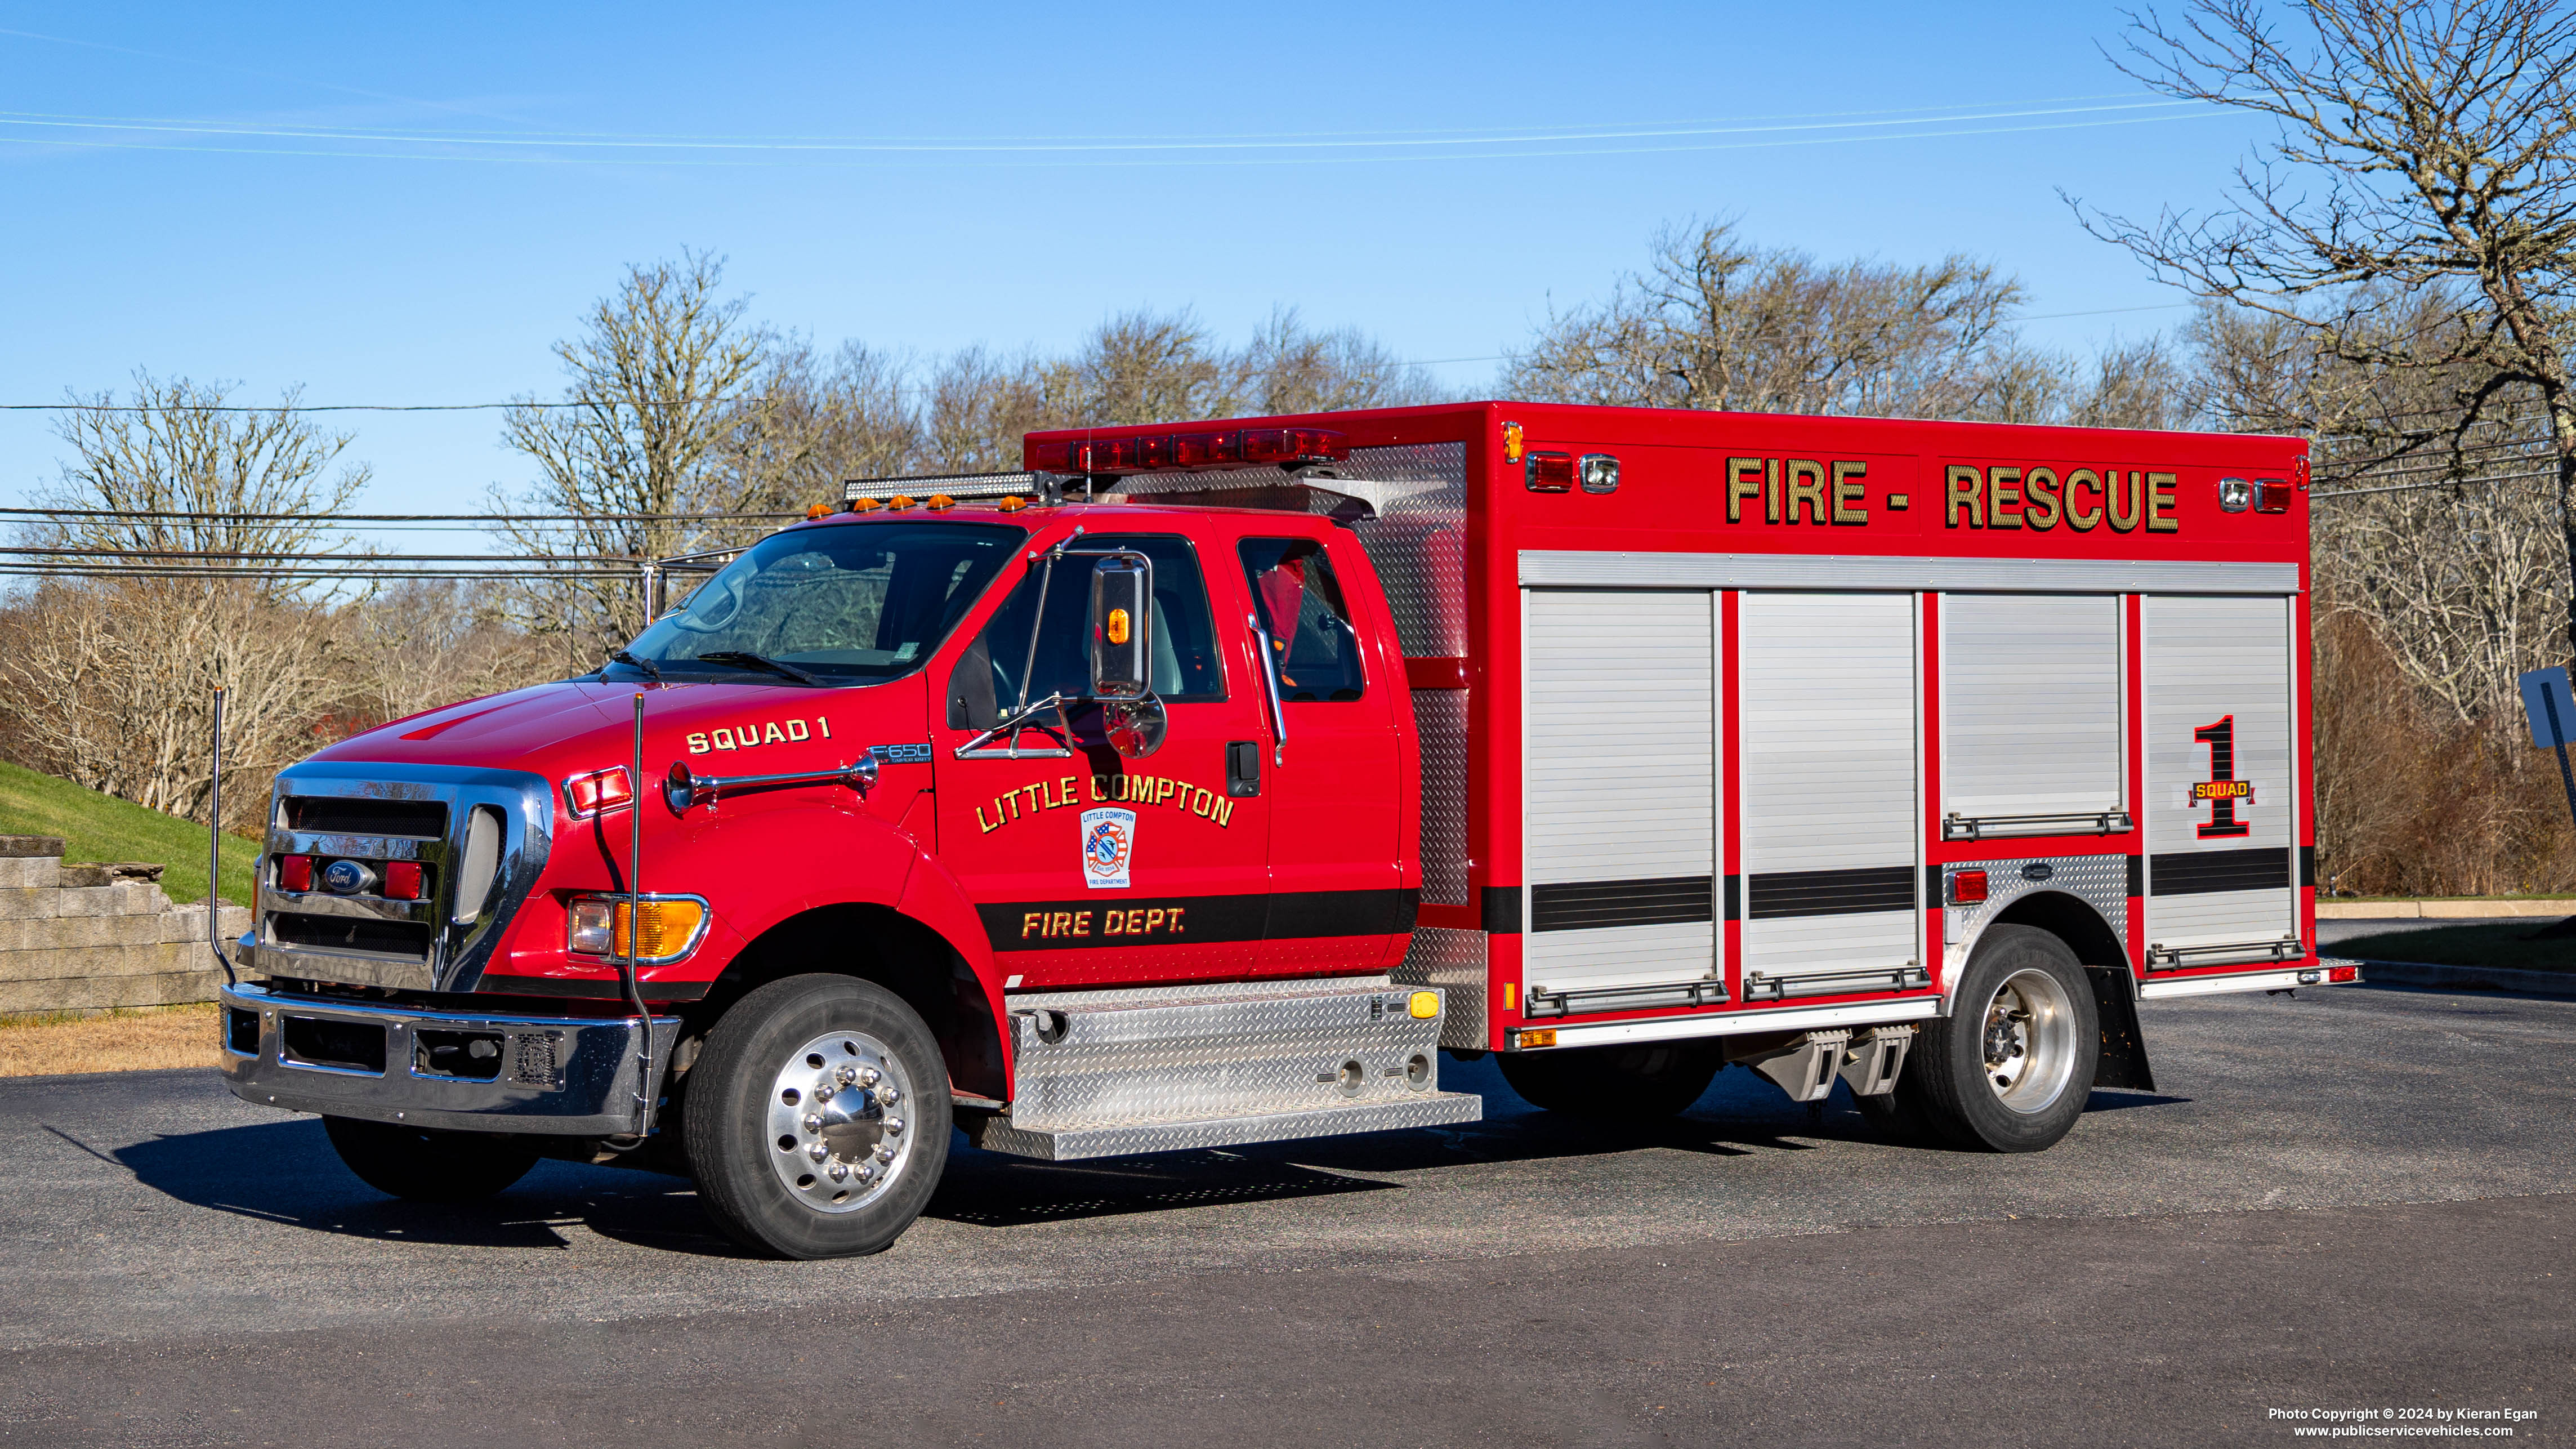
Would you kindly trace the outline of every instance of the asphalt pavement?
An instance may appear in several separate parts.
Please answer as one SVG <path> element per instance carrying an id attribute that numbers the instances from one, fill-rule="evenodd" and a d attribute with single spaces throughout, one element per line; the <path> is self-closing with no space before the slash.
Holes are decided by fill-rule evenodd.
<path id="1" fill-rule="evenodd" d="M 2102 1092 L 2065 1143 L 2032 1157 L 1972 1155 L 1884 1145 L 1839 1096 L 1820 1119 L 1739 1070 L 1674 1123 L 1625 1133 L 1564 1122 L 1514 1100 L 1487 1062 L 1444 1064 L 1444 1086 L 1487 1093 L 1488 1120 L 1468 1127 L 1090 1164 L 1043 1165 L 960 1150 L 929 1215 L 886 1255 L 795 1265 L 742 1258 L 707 1230 L 684 1181 L 551 1163 L 487 1206 L 440 1210 L 384 1200 L 338 1167 L 316 1121 L 239 1105 L 206 1073 L 0 1081 L 0 1444 L 723 1443 L 788 1439 L 833 1444 L 2119 1444 L 2287 1441 L 2321 1409 L 2522 1413 L 2518 1442 L 2576 1440 L 2576 1002 L 2350 988 L 2145 1005 L 2158 1092 Z"/>

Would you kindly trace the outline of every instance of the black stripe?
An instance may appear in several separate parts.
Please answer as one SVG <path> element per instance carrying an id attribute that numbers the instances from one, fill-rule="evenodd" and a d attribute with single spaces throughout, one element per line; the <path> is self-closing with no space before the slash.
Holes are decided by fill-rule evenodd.
<path id="1" fill-rule="evenodd" d="M 1539 884 L 1531 887 L 1531 931 L 1536 932 L 1674 924 L 1711 921 L 1714 917 L 1715 881 L 1710 875 L 1591 882 Z"/>
<path id="2" fill-rule="evenodd" d="M 1106 896 L 1057 900 L 981 904 L 976 908 L 991 945 L 996 952 L 1140 947 L 1173 944 L 1216 944 L 1278 939 L 1392 935 L 1412 929 L 1418 908 L 1418 890 L 1383 890 L 1184 897 Z M 1151 935 L 1108 934 L 1105 912 L 1174 908 L 1184 911 L 1180 929 L 1157 928 Z M 1083 933 L 1046 936 L 1044 920 L 1032 928 L 1028 916 L 1064 915 L 1078 918 Z"/>
<path id="3" fill-rule="evenodd" d="M 2145 858 L 2137 854 L 2130 854 L 2125 857 L 2125 893 L 2133 899 L 2145 895 Z"/>
<path id="4" fill-rule="evenodd" d="M 2151 859 L 2152 892 L 2158 897 L 2221 892 L 2288 888 L 2292 878 L 2292 853 L 2287 847 L 2237 850 L 2158 853 Z"/>
<path id="5" fill-rule="evenodd" d="M 1483 888 L 1481 904 L 1481 927 L 1487 934 L 1512 935 L 1523 933 L 1522 892 L 1519 886 L 1489 886 Z"/>
<path id="6" fill-rule="evenodd" d="M 2313 887 L 2316 882 L 2316 861 L 2315 846 L 2309 845 L 2298 848 L 2298 884 L 2303 887 Z"/>
<path id="7" fill-rule="evenodd" d="M 1730 874 L 1724 878 L 1724 890 L 1723 903 L 1724 919 L 1731 921 L 1742 919 L 1742 876 Z"/>
<path id="8" fill-rule="evenodd" d="M 1754 920 L 1910 910 L 1916 907 L 1916 874 L 1913 867 L 1897 867 L 1763 873 L 1750 876 L 1748 917 Z"/>

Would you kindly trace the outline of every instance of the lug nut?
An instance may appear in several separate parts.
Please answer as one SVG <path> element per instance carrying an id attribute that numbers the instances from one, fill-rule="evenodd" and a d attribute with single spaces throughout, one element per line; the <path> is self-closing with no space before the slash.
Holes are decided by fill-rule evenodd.
<path id="1" fill-rule="evenodd" d="M 856 1082 L 859 1077 L 858 1069 L 849 1065 L 843 1065 L 835 1071 L 835 1080 L 842 1084 L 847 1085 Z"/>
<path id="2" fill-rule="evenodd" d="M 802 1128 L 808 1133 L 819 1133 L 822 1126 L 822 1119 L 819 1114 L 808 1113 L 802 1120 Z"/>
<path id="3" fill-rule="evenodd" d="M 902 1118 L 894 1116 L 888 1116 L 883 1119 L 883 1131 L 890 1136 L 900 1134 L 904 1129 L 905 1124 Z"/>
<path id="4" fill-rule="evenodd" d="M 807 1154 L 810 1159 L 818 1164 L 824 1162 L 830 1155 L 828 1147 L 821 1143 L 816 1143 L 807 1149 Z"/>
<path id="5" fill-rule="evenodd" d="M 818 1103 L 827 1103 L 832 1099 L 834 1092 L 830 1086 L 826 1085 L 817 1088 L 814 1093 L 814 1100 Z"/>
<path id="6" fill-rule="evenodd" d="M 873 1067 L 867 1067 L 859 1070 L 858 1078 L 861 1083 L 872 1086 L 881 1080 L 882 1074 L 879 1070 Z"/>
<path id="7" fill-rule="evenodd" d="M 902 1098 L 901 1090 L 897 1087 L 890 1084 L 878 1090 L 876 1094 L 879 1101 L 887 1105 L 897 1104 Z"/>
<path id="8" fill-rule="evenodd" d="M 836 1182 L 845 1180 L 849 1174 L 849 1168 L 846 1164 L 834 1162 L 826 1170 L 826 1175 Z"/>
<path id="9" fill-rule="evenodd" d="M 857 1180 L 864 1183 L 873 1179 L 876 1174 L 875 1168 L 871 1164 L 862 1163 L 855 1169 Z"/>
<path id="10" fill-rule="evenodd" d="M 879 1161 L 890 1163 L 897 1154 L 894 1145 L 882 1143 L 875 1148 L 875 1156 Z"/>

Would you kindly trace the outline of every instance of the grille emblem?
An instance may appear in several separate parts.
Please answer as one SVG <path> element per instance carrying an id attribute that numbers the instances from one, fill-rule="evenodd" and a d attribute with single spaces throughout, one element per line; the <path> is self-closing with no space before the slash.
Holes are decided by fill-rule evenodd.
<path id="1" fill-rule="evenodd" d="M 323 873 L 322 881 L 326 889 L 338 894 L 356 894 L 370 884 L 374 873 L 358 861 L 343 859 L 331 863 Z"/>

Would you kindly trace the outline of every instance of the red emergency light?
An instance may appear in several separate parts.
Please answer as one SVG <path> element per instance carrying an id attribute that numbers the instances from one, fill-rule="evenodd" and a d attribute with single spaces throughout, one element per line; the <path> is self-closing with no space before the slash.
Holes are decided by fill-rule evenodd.
<path id="1" fill-rule="evenodd" d="M 1948 875 L 1948 905 L 1965 905 L 1985 902 L 1989 897 L 1989 875 L 1985 869 L 1964 869 L 1951 871 Z"/>
<path id="2" fill-rule="evenodd" d="M 563 786 L 569 811 L 574 819 L 585 819 L 624 808 L 632 803 L 634 796 L 627 769 L 622 766 L 592 772 L 567 779 Z"/>
<path id="3" fill-rule="evenodd" d="M 288 855 L 279 858 L 278 883 L 280 889 L 292 892 L 307 892 L 312 889 L 315 859 L 308 855 Z"/>
<path id="4" fill-rule="evenodd" d="M 392 861 L 385 864 L 383 875 L 382 894 L 386 899 L 416 900 L 422 897 L 423 867 L 416 861 Z"/>
<path id="5" fill-rule="evenodd" d="M 1289 466 L 1346 461 L 1351 451 L 1346 434 L 1312 427 L 1178 433 L 1102 439 L 1054 439 L 1028 443 L 1027 466 L 1038 471 L 1080 474 L 1120 474 L 1165 471 L 1201 471 L 1264 466 Z"/>
<path id="6" fill-rule="evenodd" d="M 2293 489 L 2287 482 L 2279 480 L 2261 480 L 2254 487 L 2254 507 L 2256 512 L 2266 514 L 2283 514 L 2289 511 Z"/>

